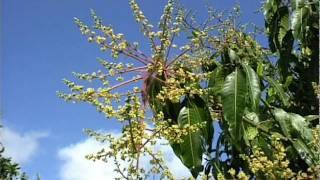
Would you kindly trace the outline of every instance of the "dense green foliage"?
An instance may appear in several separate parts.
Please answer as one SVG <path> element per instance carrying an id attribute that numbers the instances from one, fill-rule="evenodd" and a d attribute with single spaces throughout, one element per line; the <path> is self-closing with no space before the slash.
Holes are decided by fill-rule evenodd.
<path id="1" fill-rule="evenodd" d="M 185 166 L 189 168 L 194 178 L 199 175 L 205 178 L 213 177 L 220 179 L 229 178 L 246 179 L 253 178 L 260 179 L 319 178 L 320 170 L 320 145 L 319 116 L 319 101 L 314 87 L 319 81 L 319 23 L 319 5 L 317 1 L 298 0 L 289 2 L 278 0 L 267 0 L 263 8 L 266 25 L 266 35 L 269 40 L 270 49 L 262 47 L 247 31 L 246 26 L 237 26 L 236 22 L 239 15 L 238 6 L 227 17 L 209 8 L 209 16 L 205 24 L 198 24 L 189 13 L 169 0 L 159 23 L 158 31 L 153 31 L 153 27 L 143 14 L 136 2 L 132 0 L 130 4 L 137 22 L 141 25 L 141 30 L 150 41 L 152 52 L 150 57 L 138 50 L 138 46 L 125 40 L 122 33 L 116 34 L 110 26 L 104 26 L 95 13 L 92 14 L 95 24 L 93 29 L 76 19 L 77 25 L 90 42 L 96 42 L 103 51 L 110 50 L 114 58 L 118 58 L 120 54 L 138 61 L 145 66 L 135 67 L 131 64 L 115 63 L 101 60 L 108 73 L 100 72 L 89 74 L 74 73 L 77 78 L 90 81 L 96 79 L 104 84 L 100 89 L 85 88 L 65 79 L 65 84 L 73 91 L 69 94 L 58 94 L 66 100 L 87 102 L 93 105 L 108 118 L 116 118 L 123 124 L 122 135 L 118 138 L 88 130 L 89 135 L 102 142 L 109 141 L 109 147 L 87 157 L 90 159 L 103 160 L 114 159 L 121 178 L 127 179 L 146 178 L 151 174 L 159 174 L 163 177 L 174 179 L 159 154 L 151 148 L 161 138 L 166 138 L 176 154 Z M 115 89 L 142 80 L 142 86 L 123 94 L 111 92 Z M 180 33 L 189 38 L 188 42 L 175 51 L 176 56 L 171 55 L 171 49 L 176 48 L 174 40 Z M 147 172 L 139 165 L 139 157 L 149 154 L 151 170 Z M 139 74 L 127 82 L 122 80 L 124 73 L 134 73 Z M 120 167 L 118 157 L 129 162 L 129 167 Z M 124 82 L 112 86 L 108 85 L 111 78 Z M 153 117 L 146 117 L 148 104 L 153 113 Z M 213 133 L 221 129 L 222 133 Z M 213 122 L 218 126 L 213 129 Z M 217 142 L 213 143 L 215 137 Z"/>

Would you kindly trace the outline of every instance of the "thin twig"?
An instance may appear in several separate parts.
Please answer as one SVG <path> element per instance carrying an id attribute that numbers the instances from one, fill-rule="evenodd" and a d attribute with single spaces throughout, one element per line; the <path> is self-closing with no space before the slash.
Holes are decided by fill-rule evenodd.
<path id="1" fill-rule="evenodd" d="M 170 45 L 169 46 L 166 54 L 165 61 L 167 64 L 169 53 L 170 55 L 170 51 L 172 47 L 172 43 L 173 43 L 175 37 L 175 33 L 174 32 L 170 41 Z"/>
<path id="2" fill-rule="evenodd" d="M 168 67 L 172 64 L 182 56 L 188 52 L 189 50 L 190 52 L 190 48 L 189 48 L 185 50 L 174 59 L 169 63 L 167 63 L 169 64 L 165 66 Z"/>
<path id="3" fill-rule="evenodd" d="M 143 79 L 143 77 L 140 77 L 136 78 L 123 82 L 111 87 L 109 90 L 110 91 L 122 86 L 129 84 L 129 83 L 137 81 Z"/>
<path id="4" fill-rule="evenodd" d="M 142 66 L 140 67 L 133 68 L 122 70 L 124 71 L 117 72 L 120 74 L 121 74 L 134 71 L 145 69 L 148 67 L 146 66 Z"/>
<path id="5" fill-rule="evenodd" d="M 121 170 L 120 167 L 119 162 L 115 159 L 117 158 L 114 158 L 115 164 L 118 170 L 118 171 L 123 178 L 128 180 L 130 179 L 126 176 L 125 175 Z"/>

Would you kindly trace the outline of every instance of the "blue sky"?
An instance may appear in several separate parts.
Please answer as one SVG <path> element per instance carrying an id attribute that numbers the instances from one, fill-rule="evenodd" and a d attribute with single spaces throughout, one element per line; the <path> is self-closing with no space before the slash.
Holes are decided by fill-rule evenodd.
<path id="1" fill-rule="evenodd" d="M 129 40 L 141 42 L 142 48 L 149 49 L 147 43 L 139 31 L 139 27 L 135 22 L 127 0 L 30 0 L 26 1 L 18 0 L 2 0 L 1 5 L 1 37 L 1 60 L 0 64 L 1 82 L 0 90 L 1 94 L 1 102 L 0 106 L 1 118 L 0 122 L 10 129 L 11 134 L 15 134 L 14 142 L 9 142 L 12 146 L 10 151 L 18 154 L 27 151 L 25 147 L 17 146 L 18 141 L 27 144 L 34 143 L 34 154 L 27 160 L 22 163 L 23 170 L 32 175 L 38 173 L 46 180 L 62 179 L 59 173 L 64 165 L 59 152 L 67 147 L 77 147 L 77 143 L 86 141 L 86 136 L 83 132 L 84 128 L 102 129 L 114 131 L 117 127 L 113 121 L 106 120 L 103 115 L 96 112 L 94 108 L 86 104 L 74 104 L 66 103 L 55 95 L 57 90 L 66 90 L 61 79 L 66 78 L 72 78 L 71 72 L 92 72 L 102 68 L 96 60 L 97 57 L 109 57 L 108 54 L 101 53 L 95 45 L 88 43 L 80 33 L 73 21 L 73 17 L 78 17 L 86 22 L 90 22 L 90 9 L 94 9 L 103 19 L 106 24 L 112 24 L 116 31 L 124 33 Z M 262 14 L 254 13 L 261 5 L 261 1 L 251 1 L 241 0 L 242 22 L 254 22 L 262 27 L 264 22 Z M 167 1 L 161 0 L 143 1 L 138 1 L 147 16 L 155 25 L 161 14 L 162 8 Z M 206 16 L 205 1 L 187 0 L 181 0 L 182 5 L 194 10 L 200 18 Z M 223 10 L 231 9 L 237 1 L 231 0 L 206 0 L 215 8 Z"/>

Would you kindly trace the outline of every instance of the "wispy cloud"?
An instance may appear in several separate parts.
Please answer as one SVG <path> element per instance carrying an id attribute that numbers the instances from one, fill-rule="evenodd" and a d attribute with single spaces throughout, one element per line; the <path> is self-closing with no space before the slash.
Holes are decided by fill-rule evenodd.
<path id="1" fill-rule="evenodd" d="M 1 141 L 5 148 L 4 156 L 11 157 L 13 161 L 18 163 L 20 164 L 24 164 L 31 160 L 32 158 L 37 152 L 39 148 L 39 142 L 41 138 L 44 138 L 48 136 L 48 132 L 34 132 L 20 133 L 14 130 L 7 127 L 5 127 L 0 129 L 0 137 Z"/>
<path id="2" fill-rule="evenodd" d="M 115 171 L 114 173 L 115 166 L 112 161 L 106 163 L 99 161 L 93 162 L 85 159 L 85 155 L 95 152 L 106 146 L 102 144 L 97 142 L 93 139 L 87 139 L 74 144 L 70 145 L 59 150 L 58 155 L 63 164 L 60 168 L 60 176 L 62 180 L 92 180 L 90 179 L 101 180 L 112 179 L 119 176 Z M 166 163 L 170 170 L 176 178 L 190 177 L 191 175 L 188 170 L 175 155 L 172 149 L 165 140 L 160 140 L 157 144 L 155 148 L 157 150 L 161 150 L 164 154 Z M 142 165 L 147 166 L 144 168 L 148 169 L 148 165 L 150 159 L 146 157 L 142 157 L 141 162 Z"/>

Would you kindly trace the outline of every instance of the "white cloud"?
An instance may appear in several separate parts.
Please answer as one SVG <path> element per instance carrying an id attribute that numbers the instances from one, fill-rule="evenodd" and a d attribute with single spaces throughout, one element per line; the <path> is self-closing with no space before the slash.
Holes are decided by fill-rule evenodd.
<path id="1" fill-rule="evenodd" d="M 30 132 L 22 134 L 11 129 L 7 127 L 5 127 L 0 129 L 0 138 L 3 145 L 5 147 L 4 156 L 11 157 L 13 161 L 22 164 L 26 163 L 36 154 L 39 147 L 39 141 L 40 139 L 48 136 L 48 133 L 42 132 Z"/>
<path id="2" fill-rule="evenodd" d="M 93 162 L 85 159 L 85 155 L 92 153 L 101 149 L 104 146 L 93 139 L 88 139 L 75 144 L 71 145 L 59 150 L 58 155 L 61 160 L 63 160 L 63 164 L 60 168 L 60 175 L 61 179 L 66 180 L 88 180 L 92 179 L 99 180 L 104 180 L 109 177 L 115 177 L 117 173 L 113 172 L 113 168 L 114 170 L 113 164 L 100 162 L 99 161 Z"/>
<path id="3" fill-rule="evenodd" d="M 62 180 L 92 180 L 90 179 L 101 180 L 112 179 L 119 176 L 115 171 L 114 173 L 115 166 L 112 161 L 106 163 L 97 161 L 93 162 L 85 159 L 85 155 L 95 152 L 99 150 L 104 146 L 93 139 L 87 139 L 77 143 L 63 148 L 59 150 L 58 155 L 63 162 L 62 166 L 60 168 L 60 176 Z M 175 155 L 172 149 L 169 145 L 162 145 L 167 142 L 162 140 L 156 145 L 155 149 L 160 150 L 164 153 L 166 162 L 168 167 L 173 174 L 177 178 L 190 177 L 191 175 L 188 170 Z M 148 164 L 149 158 L 143 157 L 140 161 L 142 165 L 147 166 Z"/>

